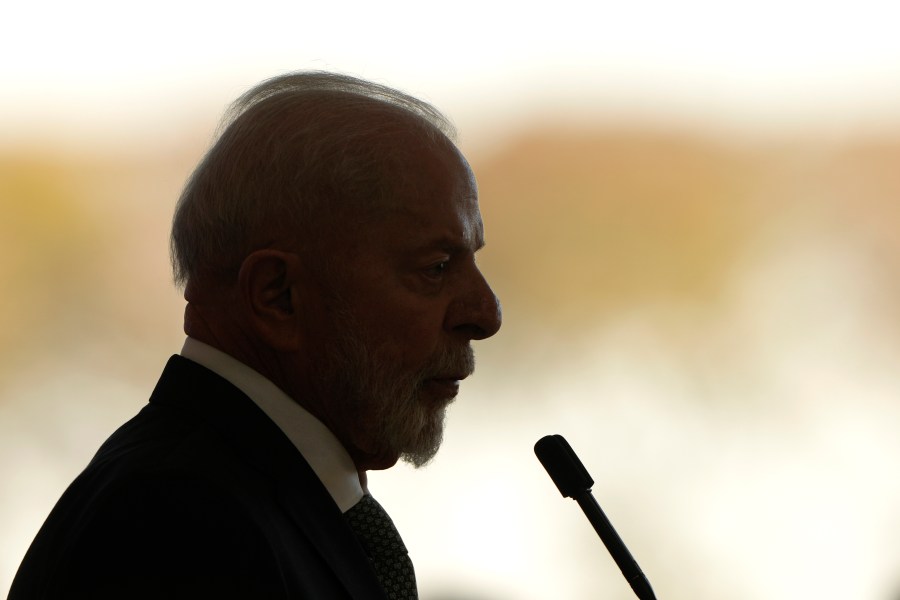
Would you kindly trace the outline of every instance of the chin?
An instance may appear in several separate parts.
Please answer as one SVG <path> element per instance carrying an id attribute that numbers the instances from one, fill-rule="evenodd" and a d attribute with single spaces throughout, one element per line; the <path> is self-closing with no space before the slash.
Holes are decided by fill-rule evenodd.
<path id="1" fill-rule="evenodd" d="M 434 459 L 442 442 L 447 407 L 452 402 L 454 394 L 439 398 L 435 396 L 419 396 L 404 404 L 408 409 L 389 413 L 381 418 L 365 419 L 357 425 L 357 443 L 353 445 L 356 451 L 351 453 L 358 468 L 368 470 L 383 470 L 393 467 L 397 462 L 402 461 L 417 468 L 427 465 Z M 371 430 L 371 422 L 383 423 L 377 432 Z"/>
<path id="2" fill-rule="evenodd" d="M 427 466 L 433 461 L 437 453 L 436 451 L 424 455 L 408 453 L 404 453 L 400 458 L 401 460 L 417 469 Z"/>

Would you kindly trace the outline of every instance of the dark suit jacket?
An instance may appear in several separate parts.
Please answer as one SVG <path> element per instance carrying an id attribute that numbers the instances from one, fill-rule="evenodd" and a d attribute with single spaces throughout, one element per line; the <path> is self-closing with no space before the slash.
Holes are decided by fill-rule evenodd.
<path id="1" fill-rule="evenodd" d="M 23 561 L 11 589 L 9 600 L 72 598 L 179 598 L 326 599 L 385 600 L 383 593 L 363 551 L 330 495 L 294 446 L 274 424 L 246 395 L 216 374 L 177 355 L 170 359 L 146 407 L 108 439 L 87 467 L 65 492 L 41 529 Z"/>

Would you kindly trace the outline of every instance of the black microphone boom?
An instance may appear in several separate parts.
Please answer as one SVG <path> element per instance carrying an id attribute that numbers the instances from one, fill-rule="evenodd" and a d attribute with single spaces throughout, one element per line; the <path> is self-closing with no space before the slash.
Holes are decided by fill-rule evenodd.
<path id="1" fill-rule="evenodd" d="M 534 452 L 564 497 L 571 497 L 577 501 L 635 593 L 640 600 L 656 600 L 649 582 L 604 513 L 591 492 L 594 481 L 565 439 L 560 435 L 550 435 L 542 438 L 535 444 Z"/>

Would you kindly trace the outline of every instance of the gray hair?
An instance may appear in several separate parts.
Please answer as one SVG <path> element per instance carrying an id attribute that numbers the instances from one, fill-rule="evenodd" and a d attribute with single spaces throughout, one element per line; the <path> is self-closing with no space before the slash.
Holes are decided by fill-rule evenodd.
<path id="1" fill-rule="evenodd" d="M 376 206 L 396 191 L 404 157 L 416 151 L 451 147 L 456 136 L 452 124 L 431 105 L 392 88 L 349 76 L 324 72 L 295 72 L 266 80 L 238 98 L 225 114 L 216 139 L 187 182 L 175 209 L 170 244 L 175 283 L 183 287 L 193 280 L 233 281 L 246 255 L 285 238 L 309 241 L 321 233 L 322 218 L 365 203 Z"/>

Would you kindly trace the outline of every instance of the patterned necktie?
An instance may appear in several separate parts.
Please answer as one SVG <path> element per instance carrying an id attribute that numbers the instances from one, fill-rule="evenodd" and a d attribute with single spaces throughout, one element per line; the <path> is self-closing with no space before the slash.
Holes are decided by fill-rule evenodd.
<path id="1" fill-rule="evenodd" d="M 368 554 L 376 574 L 390 600 L 417 600 L 418 596 L 413 566 L 401 537 L 387 513 L 371 495 L 365 494 L 361 500 L 343 515 Z"/>

